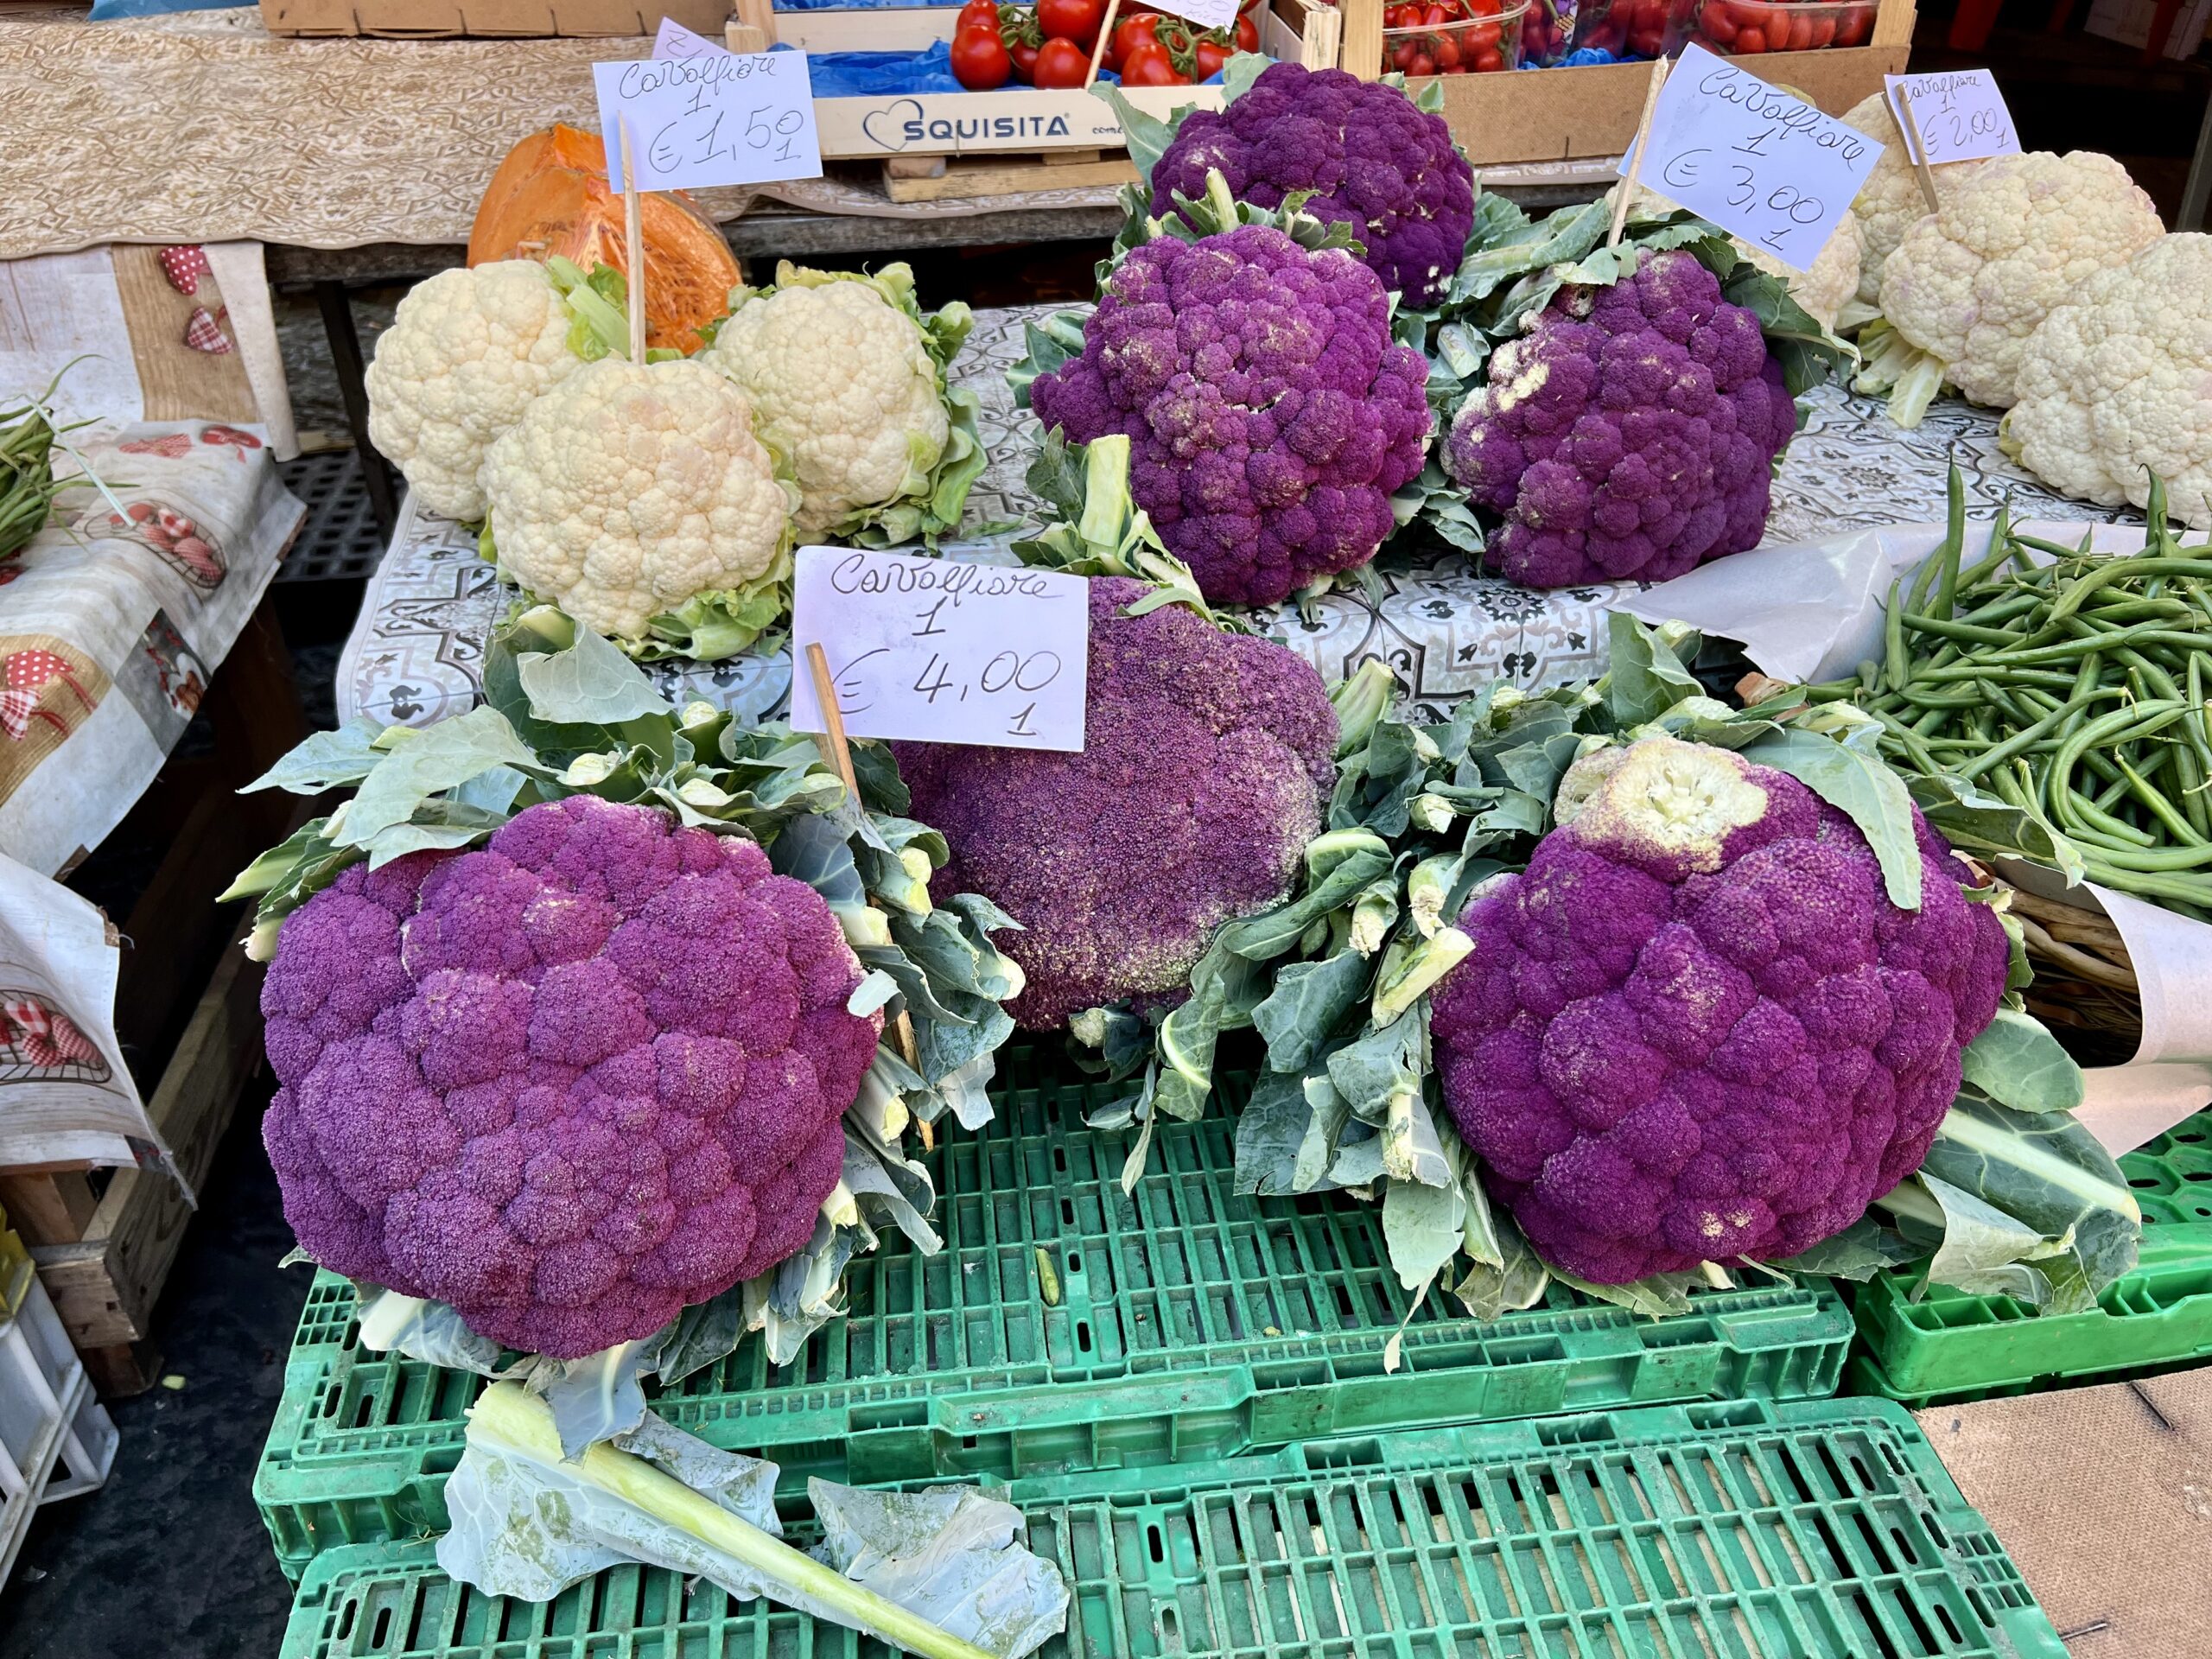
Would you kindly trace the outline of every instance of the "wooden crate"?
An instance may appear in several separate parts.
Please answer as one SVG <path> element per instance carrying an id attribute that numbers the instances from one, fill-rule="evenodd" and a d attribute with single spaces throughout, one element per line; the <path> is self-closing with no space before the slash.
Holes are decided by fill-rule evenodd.
<path id="1" fill-rule="evenodd" d="M 1011 86 L 988 92 L 896 94 L 815 99 L 821 155 L 826 159 L 887 160 L 893 157 L 991 156 L 1001 160 L 1038 159 L 1052 151 L 1121 151 L 1126 145 L 1111 107 L 1090 92 Z M 725 43 L 732 51 L 760 50 L 774 42 L 810 51 L 918 51 L 953 36 L 957 7 L 772 11 L 769 0 L 737 0 L 736 15 L 725 28 Z M 1270 0 L 1261 19 L 1261 48 L 1272 56 L 1321 68 L 1338 60 L 1338 13 L 1320 0 Z M 1127 94 L 1136 106 L 1163 118 L 1184 106 L 1218 107 L 1224 100 L 1220 86 L 1134 87 Z M 990 188 L 966 194 L 998 194 L 1072 184 L 1065 178 L 1039 182 L 998 178 Z M 959 193 L 945 189 L 932 195 L 893 196 L 893 200 L 935 200 Z"/>
<path id="2" fill-rule="evenodd" d="M 1633 138 L 1652 71 L 1649 62 L 1438 77 L 1452 134 L 1476 167 L 1504 163 L 1548 162 L 1620 156 Z M 1830 114 L 1839 115 L 1884 86 L 1884 77 L 1905 69 L 1915 19 L 1914 0 L 1880 0 L 1869 43 L 1861 47 L 1779 53 L 1729 59 L 1732 65 L 1771 83 L 1785 86 Z M 1383 0 L 1342 0 L 1342 67 L 1365 79 L 1381 75 Z"/>
<path id="3" fill-rule="evenodd" d="M 259 969 L 231 942 L 238 918 L 213 899 L 246 861 L 286 834 L 299 805 L 279 791 L 240 798 L 233 793 L 304 736 L 305 726 L 274 611 L 265 601 L 211 681 L 206 707 L 216 736 L 212 753 L 168 766 L 116 834 L 156 841 L 169 849 L 121 928 L 133 944 L 124 954 L 117 995 L 117 1029 L 126 1055 L 167 1056 L 148 1098 L 148 1117 L 171 1152 L 185 1185 L 196 1192 L 206 1179 L 243 1089 L 260 1062 Z M 159 1362 L 149 1345 L 153 1310 L 193 1211 L 185 1191 L 162 1171 L 48 1165 L 0 1170 L 0 1205 L 22 1236 L 53 1302 L 100 1392 L 127 1395 L 152 1385 Z"/>

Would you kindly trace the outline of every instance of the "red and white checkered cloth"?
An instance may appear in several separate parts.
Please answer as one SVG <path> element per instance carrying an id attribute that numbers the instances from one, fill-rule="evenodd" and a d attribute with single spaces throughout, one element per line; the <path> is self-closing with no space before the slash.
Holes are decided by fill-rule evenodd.
<path id="1" fill-rule="evenodd" d="M 0 1001 L 0 1017 L 5 1020 L 10 1044 L 31 1065 L 49 1068 L 69 1063 L 94 1064 L 99 1060 L 99 1052 L 89 1038 L 64 1014 L 51 1009 L 35 998 L 20 995 Z"/>

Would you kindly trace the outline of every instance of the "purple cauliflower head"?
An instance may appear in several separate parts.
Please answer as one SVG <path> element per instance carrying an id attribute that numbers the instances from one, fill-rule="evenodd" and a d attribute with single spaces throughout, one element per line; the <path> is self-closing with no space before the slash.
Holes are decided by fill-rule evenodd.
<path id="1" fill-rule="evenodd" d="M 1152 171 L 1151 213 L 1172 213 L 1176 193 L 1195 200 L 1205 192 L 1209 169 L 1220 170 L 1236 199 L 1273 210 L 1292 193 L 1313 192 L 1302 211 L 1326 223 L 1347 223 L 1365 246 L 1365 263 L 1414 308 L 1430 304 L 1459 265 L 1473 222 L 1474 193 L 1472 167 L 1454 145 L 1444 118 L 1419 110 L 1401 90 L 1333 68 L 1316 72 L 1287 61 L 1266 69 L 1244 93 L 1219 110 L 1189 114 Z"/>
<path id="2" fill-rule="evenodd" d="M 1131 492 L 1168 549 L 1187 563 L 1209 602 L 1271 605 L 1316 579 L 1369 562 L 1394 526 L 1389 496 L 1419 473 L 1431 424 L 1421 353 L 1391 342 L 1389 300 L 1376 276 L 1344 249 L 1310 251 L 1271 227 L 1249 226 L 1189 243 L 1166 237 L 1135 249 L 1107 279 L 1098 307 L 1084 326 L 1084 352 L 1033 382 L 1031 401 L 1039 421 L 1083 444 L 1116 432 L 1131 438 Z"/>
<path id="3" fill-rule="evenodd" d="M 1491 357 L 1485 380 L 1454 416 L 1442 449 L 1443 467 L 1476 505 L 1506 520 L 1489 541 L 1488 561 L 1513 581 L 1540 588 L 1619 579 L 1659 582 L 1758 543 L 1769 512 L 1771 464 L 1796 432 L 1796 407 L 1753 312 L 1723 300 L 1714 275 L 1687 251 L 1650 254 L 1632 275 L 1609 287 L 1567 287 L 1554 298 L 1527 334 L 1506 343 Z"/>
<path id="4" fill-rule="evenodd" d="M 518 1349 L 570 1358 L 642 1336 L 804 1247 L 843 1162 L 842 1114 L 876 1050 L 877 1021 L 846 1011 L 862 973 L 826 902 L 804 882 L 775 874 L 756 843 L 674 826 L 664 812 L 580 796 L 526 809 L 472 853 L 411 855 L 374 870 L 357 864 L 287 919 L 263 992 L 268 1052 L 280 1084 L 264 1124 L 287 1217 L 305 1251 L 330 1270 L 454 1306 L 471 1329 Z"/>
<path id="5" fill-rule="evenodd" d="M 1215 927 L 1283 898 L 1332 787 L 1337 719 L 1316 670 L 1283 646 L 1254 636 L 1225 634 L 1185 607 L 1170 605 L 1133 617 L 1122 610 L 1152 589 L 1131 579 L 1091 581 L 1085 747 L 1080 753 L 897 742 L 893 747 L 917 815 L 945 834 L 952 856 L 934 879 L 937 891 L 982 893 L 1024 926 L 1000 941 L 1025 972 L 1026 989 L 1007 1007 L 1023 1028 L 1059 1028 L 1077 1012 L 1125 1000 L 1143 1007 L 1178 1001 Z"/>
<path id="6" fill-rule="evenodd" d="M 1909 912 L 1890 903 L 1872 850 L 1849 819 L 1793 778 L 1723 751 L 1656 737 L 1604 755 L 1611 768 L 1573 817 L 1542 840 L 1527 868 L 1478 896 L 1460 920 L 1475 947 L 1435 993 L 1432 1031 L 1446 1103 L 1492 1188 L 1544 1259 L 1592 1282 L 1615 1283 L 1738 1257 L 1784 1259 L 1843 1230 L 1920 1164 L 1959 1086 L 1961 1051 L 1993 1018 L 2006 977 L 2009 944 L 1993 910 L 1964 897 L 1948 847 L 1916 816 L 1923 865 L 1923 906 Z"/>

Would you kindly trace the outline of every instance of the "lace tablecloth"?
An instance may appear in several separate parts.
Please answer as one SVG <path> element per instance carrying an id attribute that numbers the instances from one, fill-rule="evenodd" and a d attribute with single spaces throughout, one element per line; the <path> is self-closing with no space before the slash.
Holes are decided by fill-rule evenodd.
<path id="1" fill-rule="evenodd" d="M 1380 569 L 1385 597 L 1370 605 L 1356 588 L 1324 597 L 1309 620 L 1287 606 L 1260 618 L 1266 629 L 1336 678 L 1370 655 L 1396 668 L 1418 703 L 1434 709 L 1501 676 L 1534 686 L 1592 676 L 1605 667 L 1604 613 L 1619 587 L 1602 585 L 1540 593 L 1474 572 L 1459 552 L 1442 550 L 1406 562 L 1389 556 Z M 2015 518 L 2088 520 L 2118 514 L 2054 495 L 1999 453 L 1993 416 L 1950 399 L 1936 405 L 1917 430 L 1902 431 L 1887 420 L 1878 400 L 1827 391 L 1815 396 L 1808 425 L 1792 445 L 1777 480 L 1767 541 L 1794 543 L 1866 525 L 1939 521 L 1944 514 L 1948 461 L 1956 460 L 1967 479 L 1970 512 L 1985 513 L 2010 500 Z M 389 552 L 371 584 L 340 665 L 337 693 L 341 719 L 364 713 L 385 722 L 424 724 L 467 709 L 478 696 L 482 645 L 506 601 L 466 528 L 416 509 L 410 498 Z M 1034 421 L 1014 407 L 1004 372 L 1022 355 L 1022 323 L 1045 308 L 983 310 L 954 372 L 982 401 L 982 433 L 992 461 L 969 500 L 970 524 L 1034 520 L 1038 506 L 1022 482 L 1036 446 Z M 753 717 L 778 711 L 788 694 L 790 662 L 781 655 L 656 670 L 671 698 L 703 697 Z M 1001 556 L 1010 531 L 991 541 L 953 543 L 952 552 Z"/>

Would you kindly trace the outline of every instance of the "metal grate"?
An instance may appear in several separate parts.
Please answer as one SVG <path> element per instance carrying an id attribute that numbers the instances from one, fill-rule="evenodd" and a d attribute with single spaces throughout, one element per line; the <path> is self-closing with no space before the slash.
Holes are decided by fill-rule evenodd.
<path id="1" fill-rule="evenodd" d="M 308 514 L 297 539 L 279 568 L 276 579 L 280 583 L 363 579 L 372 574 L 383 556 L 386 543 L 377 525 L 354 449 L 347 448 L 304 455 L 279 466 L 286 486 L 308 506 Z"/>

